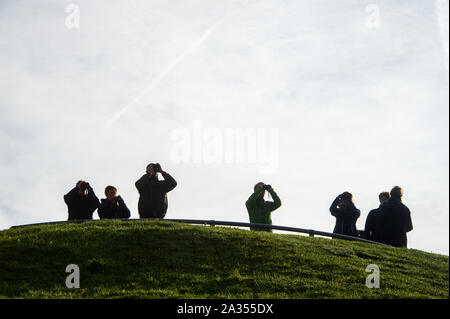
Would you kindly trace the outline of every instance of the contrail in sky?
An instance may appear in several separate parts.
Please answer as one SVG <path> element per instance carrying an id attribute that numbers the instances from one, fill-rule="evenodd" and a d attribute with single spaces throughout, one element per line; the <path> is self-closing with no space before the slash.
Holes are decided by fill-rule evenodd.
<path id="1" fill-rule="evenodd" d="M 157 85 L 187 56 L 196 50 L 213 32 L 223 21 L 222 18 L 210 27 L 186 50 L 181 54 L 171 63 L 154 79 L 150 83 L 144 90 L 112 117 L 111 117 L 107 123 L 107 126 L 110 126 L 124 114 L 128 110 L 133 106 L 144 96 L 149 92 Z"/>

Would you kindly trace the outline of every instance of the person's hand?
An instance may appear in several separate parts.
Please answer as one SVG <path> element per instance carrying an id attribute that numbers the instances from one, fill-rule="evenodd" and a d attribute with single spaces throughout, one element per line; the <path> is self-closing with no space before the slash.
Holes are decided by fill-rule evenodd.
<path id="1" fill-rule="evenodd" d="M 264 184 L 264 189 L 268 191 L 269 191 L 273 190 L 272 186 L 268 184 L 266 184 L 265 186 Z"/>
<path id="2" fill-rule="evenodd" d="M 157 164 L 153 164 L 147 167 L 146 173 L 151 176 L 156 175 L 158 174 L 156 173 L 161 173 L 162 171 L 162 169 L 159 163 L 155 163 Z"/>

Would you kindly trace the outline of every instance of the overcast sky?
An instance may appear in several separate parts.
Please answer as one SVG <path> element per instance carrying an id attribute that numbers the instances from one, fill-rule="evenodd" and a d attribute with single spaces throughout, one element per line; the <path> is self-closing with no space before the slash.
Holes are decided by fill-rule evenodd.
<path id="1" fill-rule="evenodd" d="M 178 187 L 169 194 L 168 218 L 185 218 L 248 221 L 248 215 L 244 204 L 256 183 L 262 181 L 272 185 L 282 200 L 282 207 L 273 213 L 273 224 L 332 231 L 335 221 L 328 209 L 336 194 L 351 191 L 362 214 L 356 225 L 362 230 L 368 211 L 378 206 L 378 194 L 398 184 L 405 189 L 404 203 L 411 209 L 414 230 L 408 234 L 409 247 L 444 254 L 449 252 L 449 138 L 448 1 L 397 1 L 325 0 L 293 1 L 267 0 L 99 1 L 66 1 L 0 0 L 0 230 L 14 225 L 67 219 L 67 208 L 62 198 L 80 178 L 89 181 L 100 199 L 107 184 L 115 185 L 137 219 L 138 194 L 133 183 L 144 173 L 147 163 L 157 162 L 178 181 Z"/>

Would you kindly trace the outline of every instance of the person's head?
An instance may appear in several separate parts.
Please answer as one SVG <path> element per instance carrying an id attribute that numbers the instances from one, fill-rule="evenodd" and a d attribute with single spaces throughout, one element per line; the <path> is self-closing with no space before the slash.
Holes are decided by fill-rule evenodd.
<path id="1" fill-rule="evenodd" d="M 153 163 L 151 163 L 147 165 L 146 170 L 147 174 L 152 175 L 150 176 L 154 176 L 156 173 L 154 167 L 155 164 Z"/>
<path id="2" fill-rule="evenodd" d="M 88 190 L 88 183 L 83 180 L 79 180 L 76 185 L 78 189 L 78 194 L 81 196 L 87 196 L 89 191 Z"/>
<path id="3" fill-rule="evenodd" d="M 383 204 L 387 202 L 388 200 L 389 202 L 390 196 L 389 192 L 383 192 L 379 194 L 379 200 L 381 204 Z"/>
<path id="4" fill-rule="evenodd" d="M 256 192 L 260 190 L 264 189 L 264 188 L 265 184 L 262 182 L 257 183 L 254 187 L 254 192 Z M 260 196 L 260 198 L 263 198 L 265 194 L 265 190 L 263 190 L 263 191 Z"/>
<path id="5" fill-rule="evenodd" d="M 390 194 L 391 198 L 394 199 L 399 200 L 401 199 L 403 195 L 403 191 L 401 187 L 397 186 L 395 186 L 391 189 Z"/>
<path id="6" fill-rule="evenodd" d="M 151 163 L 147 165 L 146 170 L 147 174 L 148 174 L 152 176 L 156 176 L 157 174 L 160 170 L 160 165 L 157 163 Z"/>
<path id="7" fill-rule="evenodd" d="M 341 201 L 341 203 L 344 205 L 348 205 L 352 203 L 353 201 L 353 195 L 349 192 L 345 192 L 340 195 Z"/>
<path id="8" fill-rule="evenodd" d="M 117 193 L 117 189 L 113 186 L 110 185 L 105 188 L 105 196 L 110 200 L 116 197 Z"/>

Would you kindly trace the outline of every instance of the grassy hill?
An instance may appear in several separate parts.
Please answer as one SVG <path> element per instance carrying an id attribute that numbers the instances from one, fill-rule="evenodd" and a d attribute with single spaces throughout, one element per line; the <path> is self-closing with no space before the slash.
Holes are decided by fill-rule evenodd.
<path id="1" fill-rule="evenodd" d="M 293 235 L 276 234 L 221 227 L 194 226 L 169 222 L 135 221 L 95 221 L 91 222 L 34 226 L 0 231 L 0 298 L 7 298 L 449 298 L 449 257 L 415 250 L 390 248 L 363 243 Z M 68 289 L 64 284 L 68 275 L 65 271 L 68 264 L 77 264 L 80 269 L 80 289 Z M 370 289 L 364 284 L 368 275 L 365 271 L 368 264 L 377 264 L 380 269 L 380 289 Z"/>

